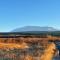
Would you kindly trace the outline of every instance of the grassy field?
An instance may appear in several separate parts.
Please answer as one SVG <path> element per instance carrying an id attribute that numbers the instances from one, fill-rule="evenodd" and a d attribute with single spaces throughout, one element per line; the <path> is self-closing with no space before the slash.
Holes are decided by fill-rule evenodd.
<path id="1" fill-rule="evenodd" d="M 41 38 L 41 36 L 37 36 L 32 35 L 28 36 L 24 36 L 20 37 L 15 38 L 17 37 L 12 38 L 8 37 L 10 38 L 0 38 L 0 60 L 52 60 L 53 58 L 56 54 L 57 50 L 56 51 L 56 47 L 54 43 L 55 42 L 48 42 L 51 40 L 52 41 L 59 40 L 60 42 L 60 38 L 55 36 L 52 36 L 48 35 L 47 38 L 44 34 Z M 44 38 L 44 36 L 45 36 L 45 37 Z"/>

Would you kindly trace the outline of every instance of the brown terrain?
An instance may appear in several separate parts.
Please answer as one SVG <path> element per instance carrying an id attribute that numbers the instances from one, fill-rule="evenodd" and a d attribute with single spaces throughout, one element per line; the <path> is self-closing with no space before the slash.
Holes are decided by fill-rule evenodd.
<path id="1" fill-rule="evenodd" d="M 9 60 L 9 59 L 12 60 L 52 60 L 52 59 L 56 54 L 56 48 L 54 43 L 49 43 L 49 40 L 54 40 L 52 41 L 56 40 L 60 40 L 60 38 L 51 36 L 45 36 L 47 37 L 42 36 L 44 37 L 36 36 L 19 36 L 15 37 L 12 37 L 14 38 L 10 37 L 7 38 L 3 37 L 5 38 L 0 37 L 0 60 L 6 60 L 4 59 Z"/>

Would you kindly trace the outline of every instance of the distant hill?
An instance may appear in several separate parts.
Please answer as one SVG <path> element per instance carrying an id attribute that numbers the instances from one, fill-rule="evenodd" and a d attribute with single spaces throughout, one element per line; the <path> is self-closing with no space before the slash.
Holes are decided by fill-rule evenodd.
<path id="1" fill-rule="evenodd" d="M 10 32 L 27 32 L 40 31 L 58 31 L 58 30 L 52 27 L 46 27 L 34 26 L 25 26 L 23 27 L 14 29 Z"/>

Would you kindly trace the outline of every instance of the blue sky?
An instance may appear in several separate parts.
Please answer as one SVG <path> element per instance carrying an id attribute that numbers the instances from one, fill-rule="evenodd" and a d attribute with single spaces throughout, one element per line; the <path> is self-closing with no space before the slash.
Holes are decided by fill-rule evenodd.
<path id="1" fill-rule="evenodd" d="M 19 27 L 27 26 L 31 26 L 29 25 L 34 26 L 47 26 L 54 27 L 58 29 L 60 29 L 60 0 L 0 0 L 0 32 L 7 32 Z"/>

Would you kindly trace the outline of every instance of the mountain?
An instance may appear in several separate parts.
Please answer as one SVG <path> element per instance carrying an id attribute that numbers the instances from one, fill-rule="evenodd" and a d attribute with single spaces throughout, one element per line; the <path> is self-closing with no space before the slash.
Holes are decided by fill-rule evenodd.
<path id="1" fill-rule="evenodd" d="M 34 26 L 25 26 L 23 27 L 14 29 L 14 30 L 11 31 L 14 32 L 21 32 L 34 31 L 58 31 L 58 30 L 52 27 L 46 27 Z"/>

